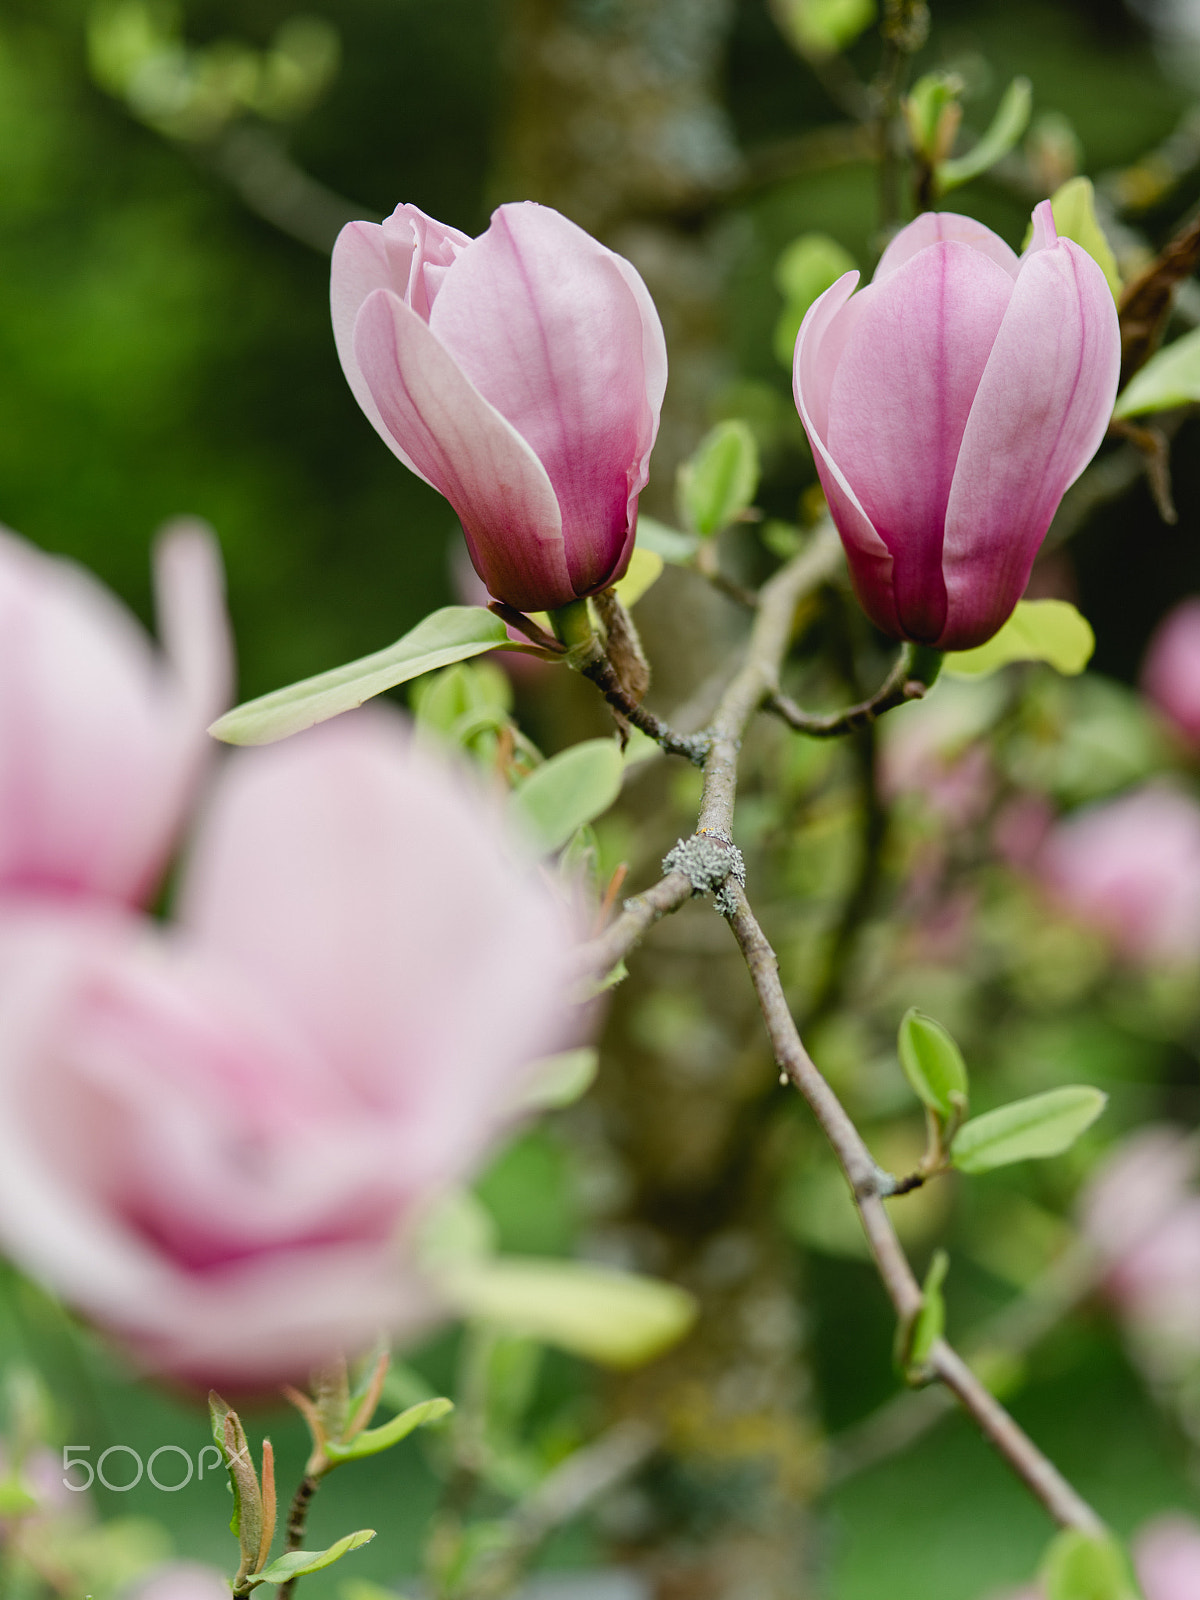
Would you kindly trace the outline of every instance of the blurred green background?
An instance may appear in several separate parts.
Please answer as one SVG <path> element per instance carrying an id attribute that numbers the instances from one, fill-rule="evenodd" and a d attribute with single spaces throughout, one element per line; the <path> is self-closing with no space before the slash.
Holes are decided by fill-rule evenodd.
<path id="1" fill-rule="evenodd" d="M 137 105 L 104 85 L 95 39 L 114 14 L 76 0 L 0 0 L 0 520 L 43 546 L 84 560 L 148 618 L 148 546 L 155 527 L 177 512 L 209 518 L 224 548 L 245 697 L 386 644 L 451 594 L 449 558 L 456 524 L 444 502 L 400 467 L 361 416 L 340 374 L 327 322 L 327 256 L 266 220 L 241 194 L 225 134 L 239 126 L 267 130 L 269 148 L 361 214 L 382 215 L 404 199 L 472 234 L 498 199 L 519 198 L 498 155 L 514 106 L 513 17 L 498 0 L 204 0 L 149 10 L 195 52 L 229 43 L 266 53 L 300 11 L 323 20 L 338 49 L 315 72 L 311 107 L 187 126 L 166 88 Z M 904 1458 L 860 1474 L 828 1498 L 818 1552 L 830 1600 L 961 1600 L 1028 1576 L 1046 1535 L 1042 1517 L 963 1423 L 950 1421 Z M 1171 133 L 1200 89 L 1164 72 L 1147 22 L 1116 1 L 946 0 L 933 6 L 933 34 L 916 68 L 952 62 L 969 78 L 968 122 L 981 127 L 1014 72 L 1032 79 L 1036 110 L 1066 117 L 1092 175 L 1128 164 Z M 1040 1351 L 1014 1409 L 1123 1531 L 1166 1505 L 1197 1507 L 1182 1446 L 1148 1402 L 1103 1314 L 1074 1320 Z M 772 275 L 781 249 L 801 231 L 826 230 L 869 266 L 876 222 L 871 168 L 853 160 L 760 186 L 692 227 L 719 231 L 727 285 L 719 314 L 725 377 L 700 404 L 711 416 L 732 406 L 735 380 L 790 406 L 788 377 L 770 349 L 781 300 Z M 1131 681 L 1151 625 L 1177 596 L 1200 587 L 1196 423 L 1178 434 L 1174 455 L 1178 525 L 1165 527 L 1140 481 L 1103 509 L 1073 544 L 1069 579 L 1098 632 L 1097 667 Z M 207 1428 L 192 1402 L 125 1386 L 98 1355 L 81 1355 L 57 1314 L 26 1286 L 8 1283 L 0 1338 L 45 1368 L 73 1426 L 95 1441 L 200 1446 Z M 816 1250 L 805 1267 L 819 1405 L 830 1428 L 846 1427 L 891 1393 L 890 1324 L 866 1267 Z M 764 149 L 842 120 L 825 79 L 784 48 L 764 0 L 736 0 L 720 78 L 734 140 L 744 151 Z M 357 1478 L 334 1479 L 313 1513 L 316 1538 L 370 1520 L 386 1534 L 354 1561 L 357 1576 L 388 1581 L 413 1568 L 433 1482 L 415 1446 Z M 518 1144 L 484 1186 L 511 1248 L 568 1253 L 574 1177 L 569 1131 L 552 1126 Z M 102 1514 L 154 1516 L 172 1526 L 179 1553 L 221 1561 L 224 1491 L 215 1477 L 172 1498 L 146 1490 L 98 1496 Z M 814 475 L 797 429 L 780 423 L 763 504 L 786 517 Z M 984 178 L 954 198 L 1019 246 L 1030 201 L 1002 178 Z M 586 1414 L 591 1377 L 563 1357 L 548 1361 L 536 1404 L 543 1419 Z M 1006 1297 L 1000 1280 L 966 1265 L 952 1293 L 953 1314 L 969 1323 Z M 1166 199 L 1137 218 L 1154 245 L 1200 195 L 1196 165 Z M 1162 1063 L 1138 1038 L 1112 1078 L 1154 1077 Z M 301 1460 L 300 1429 L 272 1416 L 286 1482 Z M 453 1338 L 418 1360 L 435 1385 L 450 1381 Z M 598 1549 L 574 1534 L 552 1549 L 553 1561 L 584 1562 Z M 1194 1111 L 1194 1059 L 1171 1058 L 1162 1075 L 1183 1080 Z M 850 57 L 869 76 L 879 45 L 868 31 Z M 575 10 L 602 26 L 605 0 L 579 0 Z M 538 1231 L 548 1212 L 568 1219 L 559 1232 Z M 333 1574 L 305 1592 L 335 1594 Z"/>

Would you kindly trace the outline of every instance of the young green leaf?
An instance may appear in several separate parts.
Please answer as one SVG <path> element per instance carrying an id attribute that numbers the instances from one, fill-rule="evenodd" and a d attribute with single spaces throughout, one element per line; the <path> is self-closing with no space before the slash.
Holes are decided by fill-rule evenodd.
<path id="1" fill-rule="evenodd" d="M 1028 78 L 1018 77 L 1013 79 L 1003 96 L 989 127 L 972 149 L 962 156 L 941 162 L 936 169 L 936 189 L 940 196 L 982 174 L 1012 150 L 1028 124 L 1032 108 L 1032 88 Z"/>
<path id="2" fill-rule="evenodd" d="M 783 34 L 802 56 L 828 57 L 846 49 L 876 18 L 875 0 L 772 0 L 772 11 Z"/>
<path id="3" fill-rule="evenodd" d="M 538 851 L 548 854 L 564 846 L 578 828 L 604 813 L 620 793 L 624 767 L 621 752 L 613 739 L 594 739 L 569 747 L 535 769 L 509 797 L 509 812 L 517 828 L 522 829 Z"/>
<path id="4" fill-rule="evenodd" d="M 951 675 L 971 677 L 987 675 L 1014 661 L 1044 661 L 1065 676 L 1076 676 L 1084 670 L 1094 650 L 1095 638 L 1090 624 L 1070 602 L 1055 599 L 1021 600 L 1010 618 L 990 640 L 971 650 L 946 654 L 944 669 Z"/>
<path id="5" fill-rule="evenodd" d="M 252 1586 L 264 1583 L 280 1585 L 292 1579 L 308 1575 L 330 1566 L 344 1555 L 370 1542 L 375 1536 L 375 1530 L 363 1529 L 339 1539 L 335 1544 L 320 1552 L 294 1551 L 280 1556 L 250 1580 Z"/>
<path id="6" fill-rule="evenodd" d="M 760 472 L 757 444 L 749 426 L 743 421 L 731 419 L 719 423 L 703 438 L 690 459 L 680 466 L 678 481 L 678 496 L 683 520 L 702 537 L 711 537 L 729 525 L 752 504 L 758 487 Z"/>
<path id="7" fill-rule="evenodd" d="M 1108 1096 L 1091 1086 L 1072 1086 L 1056 1089 L 1005 1105 L 966 1122 L 955 1135 L 950 1150 L 952 1164 L 965 1173 L 978 1173 L 1020 1161 L 1054 1156 L 1068 1149 L 1104 1110 Z"/>
<path id="8" fill-rule="evenodd" d="M 946 1121 L 965 1113 L 968 1096 L 968 1075 L 962 1055 L 950 1033 L 938 1021 L 911 1007 L 901 1020 L 898 1037 L 900 1060 L 909 1084 L 922 1102 Z"/>
<path id="9" fill-rule="evenodd" d="M 480 607 L 448 606 L 431 614 L 394 644 L 380 651 L 260 697 L 233 709 L 213 723 L 209 731 L 213 736 L 231 744 L 252 745 L 274 742 L 353 708 L 399 684 L 486 651 L 510 645 L 505 624 L 490 612 Z"/>
<path id="10" fill-rule="evenodd" d="M 446 1275 L 443 1287 L 466 1316 L 496 1323 L 612 1367 L 633 1367 L 653 1358 L 681 1338 L 695 1318 L 695 1303 L 690 1295 L 673 1285 L 652 1278 L 567 1260 L 510 1257 L 465 1264 Z"/>
<path id="11" fill-rule="evenodd" d="M 1094 192 L 1091 180 L 1083 176 L 1077 176 L 1064 183 L 1051 198 L 1056 230 L 1060 237 L 1068 238 L 1079 244 L 1101 267 L 1115 300 L 1119 300 L 1122 288 L 1121 280 L 1114 254 L 1095 213 Z"/>
<path id="12" fill-rule="evenodd" d="M 524 1112 L 557 1109 L 573 1104 L 585 1094 L 595 1078 L 599 1063 L 599 1054 L 595 1047 L 583 1046 L 537 1061 L 531 1069 L 531 1079 L 513 1105 L 513 1110 Z"/>
<path id="13" fill-rule="evenodd" d="M 803 318 L 814 301 L 855 265 L 853 257 L 833 238 L 821 233 L 809 233 L 801 236 L 788 245 L 779 258 L 774 273 L 775 282 L 785 302 L 774 332 L 775 355 L 790 372 L 797 337 Z"/>
<path id="14" fill-rule="evenodd" d="M 326 1443 L 325 1452 L 330 1462 L 336 1464 L 375 1455 L 390 1448 L 407 1437 L 416 1429 L 441 1419 L 455 1408 L 449 1399 L 438 1397 L 414 1404 L 382 1426 L 362 1432 L 345 1445 L 332 1441 Z"/>
<path id="15" fill-rule="evenodd" d="M 659 556 L 667 563 L 682 565 L 687 564 L 695 554 L 700 542 L 696 535 L 682 532 L 644 514 L 639 514 L 636 534 L 637 546 Z"/>
<path id="16" fill-rule="evenodd" d="M 934 1253 L 922 1287 L 923 1300 L 921 1308 L 913 1323 L 905 1365 L 911 1372 L 920 1373 L 927 1365 L 934 1346 L 944 1333 L 946 1316 L 942 1288 L 949 1266 L 949 1257 L 944 1250 L 939 1249 Z"/>
<path id="17" fill-rule="evenodd" d="M 1048 1600 L 1141 1600 L 1126 1556 L 1118 1541 L 1109 1534 L 1091 1535 L 1069 1528 L 1058 1534 L 1047 1548 L 1041 1568 L 1040 1579 Z"/>
<path id="18" fill-rule="evenodd" d="M 614 586 L 617 596 L 627 609 L 632 608 L 643 595 L 649 590 L 662 574 L 665 558 L 658 552 L 651 549 L 643 543 L 634 547 L 626 573 Z"/>
<path id="19" fill-rule="evenodd" d="M 1120 418 L 1142 415 L 1200 401 L 1200 328 L 1191 330 L 1155 354 L 1135 375 L 1118 397 L 1113 415 Z"/>

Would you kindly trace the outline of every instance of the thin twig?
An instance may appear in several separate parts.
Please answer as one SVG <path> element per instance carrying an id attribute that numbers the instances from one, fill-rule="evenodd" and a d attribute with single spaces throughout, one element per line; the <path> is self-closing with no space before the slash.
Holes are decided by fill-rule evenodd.
<path id="1" fill-rule="evenodd" d="M 621 683 L 613 666 L 597 641 L 596 656 L 581 663 L 579 671 L 600 689 L 608 703 L 629 723 L 653 739 L 667 752 L 683 756 L 697 766 L 703 766 L 707 752 L 706 736 L 702 733 L 687 735 L 679 733 L 633 698 Z"/>
<path id="2" fill-rule="evenodd" d="M 285 1549 L 288 1553 L 300 1550 L 303 1546 L 310 1503 L 320 1483 L 320 1477 L 307 1473 L 299 1484 L 290 1506 L 287 1525 L 287 1541 Z M 279 1600 L 291 1600 L 298 1580 L 293 1576 L 279 1590 Z"/>
<path id="3" fill-rule="evenodd" d="M 778 1066 L 805 1097 L 836 1156 L 855 1197 L 870 1252 L 900 1322 L 912 1321 L 922 1307 L 924 1297 L 883 1203 L 892 1190 L 892 1180 L 878 1168 L 852 1120 L 805 1050 L 784 995 L 775 956 L 740 887 L 731 889 L 736 908 L 729 922 L 748 966 Z M 946 1341 L 937 1341 L 928 1361 L 932 1374 L 952 1392 L 983 1433 L 1060 1526 L 1098 1534 L 1104 1524 Z"/>
<path id="4" fill-rule="evenodd" d="M 837 737 L 869 727 L 884 713 L 910 701 L 923 698 L 931 685 L 918 670 L 913 647 L 905 646 L 884 682 L 872 696 L 843 711 L 823 714 L 807 712 L 781 691 L 772 693 L 766 703 L 767 709 L 778 715 L 792 728 L 815 738 Z"/>

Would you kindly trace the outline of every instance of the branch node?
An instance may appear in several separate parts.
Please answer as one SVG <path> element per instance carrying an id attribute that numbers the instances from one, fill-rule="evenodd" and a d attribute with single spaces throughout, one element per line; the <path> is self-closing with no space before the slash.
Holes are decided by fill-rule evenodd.
<path id="1" fill-rule="evenodd" d="M 693 895 L 713 893 L 716 909 L 727 918 L 735 914 L 738 905 L 729 884 L 745 885 L 745 867 L 742 853 L 727 834 L 714 829 L 702 829 L 688 839 L 680 839 L 662 861 L 662 870 L 665 875 L 675 872 L 683 874 L 691 884 Z"/>

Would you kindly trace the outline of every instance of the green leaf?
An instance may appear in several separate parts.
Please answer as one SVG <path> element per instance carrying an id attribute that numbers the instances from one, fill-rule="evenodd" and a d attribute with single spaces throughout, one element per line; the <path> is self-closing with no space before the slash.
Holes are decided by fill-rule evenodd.
<path id="1" fill-rule="evenodd" d="M 537 1062 L 532 1069 L 532 1081 L 524 1090 L 513 1107 L 514 1111 L 524 1112 L 563 1108 L 574 1103 L 585 1094 L 595 1078 L 599 1062 L 599 1053 L 595 1047 L 587 1046 L 566 1051 Z"/>
<path id="2" fill-rule="evenodd" d="M 434 612 L 388 648 L 247 702 L 222 716 L 208 729 L 215 737 L 231 744 L 248 745 L 271 743 L 361 705 L 364 701 L 416 677 L 489 650 L 510 646 L 504 622 L 480 607 L 450 606 Z"/>
<path id="3" fill-rule="evenodd" d="M 447 1275 L 443 1286 L 465 1315 L 506 1327 L 612 1367 L 627 1368 L 649 1361 L 678 1340 L 691 1327 L 696 1311 L 694 1299 L 680 1288 L 655 1279 L 574 1261 L 510 1257 L 474 1263 Z"/>
<path id="4" fill-rule="evenodd" d="M 839 53 L 853 43 L 875 20 L 876 8 L 873 0 L 773 0 L 772 8 L 781 31 L 798 52 L 805 56 L 825 57 Z"/>
<path id="5" fill-rule="evenodd" d="M 757 443 L 750 428 L 743 420 L 731 419 L 719 423 L 704 437 L 691 457 L 680 466 L 678 477 L 678 499 L 683 520 L 702 537 L 711 537 L 734 522 L 753 502 L 759 483 L 760 469 Z"/>
<path id="6" fill-rule="evenodd" d="M 252 1577 L 252 1584 L 269 1583 L 279 1585 L 292 1579 L 308 1575 L 330 1566 L 344 1555 L 370 1542 L 375 1536 L 375 1530 L 365 1529 L 348 1535 L 321 1552 L 296 1551 L 282 1555 Z"/>
<path id="7" fill-rule="evenodd" d="M 614 585 L 616 594 L 626 608 L 632 608 L 637 602 L 661 576 L 664 566 L 664 556 L 643 544 L 634 548 L 626 574 Z"/>
<path id="8" fill-rule="evenodd" d="M 911 1007 L 901 1020 L 898 1036 L 899 1057 L 908 1082 L 922 1102 L 946 1121 L 962 1114 L 966 1108 L 968 1093 L 968 1075 L 961 1052 L 949 1032 L 938 1021 Z"/>
<path id="9" fill-rule="evenodd" d="M 1051 198 L 1055 225 L 1059 236 L 1071 239 L 1082 247 L 1101 267 L 1115 300 L 1119 300 L 1122 286 L 1115 256 L 1095 212 L 1093 184 L 1087 177 L 1079 176 L 1066 181 Z"/>
<path id="10" fill-rule="evenodd" d="M 11 1477 L 0 1482 L 0 1518 L 21 1516 L 38 1509 L 39 1501 L 27 1491 L 16 1477 Z"/>
<path id="11" fill-rule="evenodd" d="M 791 370 L 796 340 L 803 318 L 814 301 L 842 276 L 855 267 L 855 260 L 836 240 L 822 233 L 808 233 L 799 237 L 786 247 L 776 263 L 774 280 L 784 299 L 784 306 L 774 329 L 774 351 L 781 363 Z"/>
<path id="12" fill-rule="evenodd" d="M 953 1138 L 950 1153 L 953 1166 L 964 1172 L 977 1173 L 1028 1159 L 1044 1158 L 1065 1152 L 1105 1109 L 1107 1094 L 1091 1086 L 1067 1086 L 1017 1101 L 967 1121 Z"/>
<path id="13" fill-rule="evenodd" d="M 1028 124 L 1032 107 L 1032 87 L 1026 77 L 1015 77 L 1005 92 L 989 127 L 972 149 L 963 156 L 944 161 L 936 168 L 936 185 L 938 194 L 943 195 L 985 172 L 1013 149 Z"/>
<path id="14" fill-rule="evenodd" d="M 1066 676 L 1076 676 L 1084 670 L 1094 651 L 1095 637 L 1090 624 L 1070 602 L 1054 599 L 1020 600 L 1011 617 L 991 639 L 972 650 L 947 653 L 944 670 L 958 676 L 983 676 L 1015 661 L 1044 661 Z"/>
<path id="15" fill-rule="evenodd" d="M 927 1366 L 934 1346 L 944 1333 L 946 1317 L 942 1287 L 949 1268 L 949 1257 L 944 1250 L 939 1249 L 934 1253 L 922 1287 L 923 1302 L 914 1322 L 909 1346 L 907 1366 L 920 1370 Z"/>
<path id="16" fill-rule="evenodd" d="M 1200 327 L 1190 331 L 1159 351 L 1137 372 L 1118 398 L 1113 413 L 1115 417 L 1131 417 L 1200 401 Z"/>
<path id="17" fill-rule="evenodd" d="M 700 542 L 695 534 L 685 533 L 644 514 L 639 514 L 636 534 L 637 546 L 660 556 L 667 564 L 686 565 L 695 554 Z"/>
<path id="18" fill-rule="evenodd" d="M 411 1406 L 385 1424 L 358 1434 L 351 1442 L 343 1444 L 330 1441 L 325 1444 L 325 1453 L 331 1462 L 339 1463 L 375 1455 L 392 1447 L 406 1438 L 418 1428 L 442 1419 L 454 1409 L 453 1402 L 443 1397 L 436 1397 Z"/>
<path id="19" fill-rule="evenodd" d="M 509 798 L 509 813 L 516 826 L 524 831 L 538 850 L 548 854 L 564 846 L 577 829 L 605 812 L 620 792 L 624 766 L 620 750 L 613 739 L 594 739 L 569 747 L 533 770 Z"/>
<path id="20" fill-rule="evenodd" d="M 1048 1547 L 1041 1566 L 1040 1579 L 1048 1600 L 1139 1600 L 1139 1592 L 1124 1551 L 1116 1539 L 1109 1534 L 1089 1535 L 1073 1528 L 1059 1532 Z"/>

